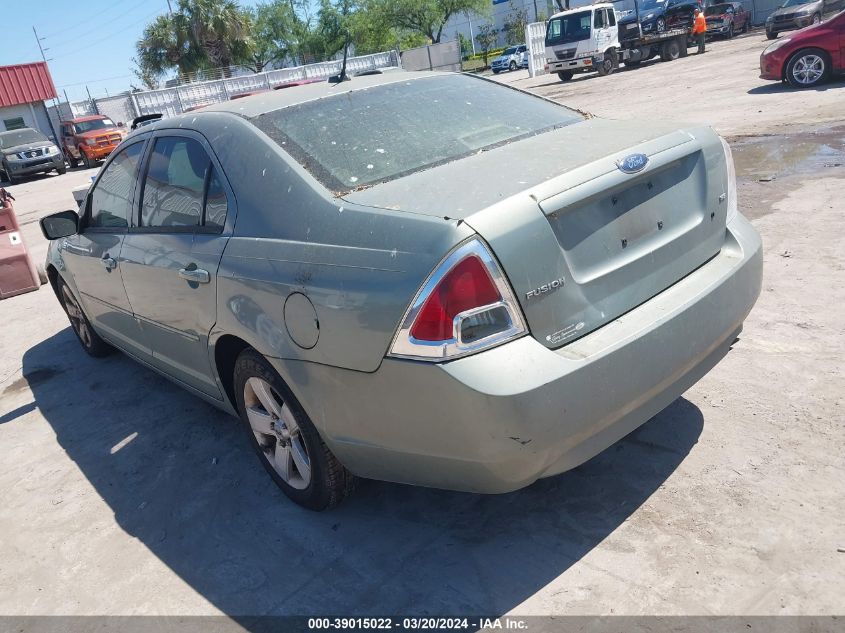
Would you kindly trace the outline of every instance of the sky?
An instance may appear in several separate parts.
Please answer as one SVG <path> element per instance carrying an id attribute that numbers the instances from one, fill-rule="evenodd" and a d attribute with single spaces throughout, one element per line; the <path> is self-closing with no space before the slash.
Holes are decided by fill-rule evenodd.
<path id="1" fill-rule="evenodd" d="M 34 25 L 42 41 L 53 81 L 63 101 L 65 89 L 71 101 L 87 99 L 86 84 L 94 98 L 129 90 L 130 82 L 139 83 L 132 73 L 132 58 L 135 54 L 135 43 L 140 37 L 145 26 L 157 16 L 167 12 L 167 0 L 81 0 L 74 2 L 67 0 L 0 0 L 3 18 L 0 39 L 0 65 L 42 61 L 33 30 Z"/>

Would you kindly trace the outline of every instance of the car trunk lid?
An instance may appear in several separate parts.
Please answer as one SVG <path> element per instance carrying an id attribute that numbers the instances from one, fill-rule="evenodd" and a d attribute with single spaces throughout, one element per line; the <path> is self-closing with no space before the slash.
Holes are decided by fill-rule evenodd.
<path id="1" fill-rule="evenodd" d="M 518 298 L 533 336 L 549 348 L 558 348 L 633 309 L 699 267 L 719 251 L 725 238 L 727 185 L 724 155 L 718 136 L 708 128 L 680 130 L 673 126 L 589 121 L 491 151 L 487 162 L 475 163 L 479 156 L 446 165 L 450 171 L 424 176 L 426 192 L 412 176 L 346 196 L 353 201 L 363 203 L 387 202 L 400 197 L 389 189 L 404 184 L 403 204 L 383 205 L 405 209 L 431 204 L 433 190 L 487 241 L 502 266 Z M 649 160 L 643 171 L 631 174 L 620 171 L 616 162 L 632 154 L 644 154 Z M 483 191 L 472 183 L 485 174 Z M 509 165 L 510 173 L 496 169 L 501 164 Z"/>

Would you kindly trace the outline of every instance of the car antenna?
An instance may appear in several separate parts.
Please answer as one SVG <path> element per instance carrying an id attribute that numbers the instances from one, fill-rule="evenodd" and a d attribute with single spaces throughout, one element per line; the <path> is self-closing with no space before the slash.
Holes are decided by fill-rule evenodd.
<path id="1" fill-rule="evenodd" d="M 340 73 L 338 75 L 330 76 L 327 82 L 334 84 L 350 80 L 346 72 L 348 51 L 350 44 L 350 33 L 347 29 L 342 65 Z"/>

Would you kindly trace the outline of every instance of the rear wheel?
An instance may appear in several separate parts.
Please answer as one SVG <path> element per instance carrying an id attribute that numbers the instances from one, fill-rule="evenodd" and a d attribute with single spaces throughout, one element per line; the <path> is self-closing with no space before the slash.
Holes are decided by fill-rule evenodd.
<path id="1" fill-rule="evenodd" d="M 574 73 L 570 71 L 561 71 L 557 73 L 557 74 L 560 80 L 560 81 L 565 82 L 570 81 L 574 75 Z"/>
<path id="2" fill-rule="evenodd" d="M 786 68 L 786 80 L 795 88 L 808 88 L 816 86 L 826 80 L 830 71 L 830 64 L 826 53 L 819 49 L 802 49 L 790 59 Z"/>
<path id="3" fill-rule="evenodd" d="M 234 384 L 238 411 L 251 443 L 268 473 L 281 490 L 293 501 L 307 508 L 318 511 L 335 506 L 351 492 L 354 486 L 354 476 L 346 470 L 323 442 L 314 426 L 285 383 L 265 358 L 252 349 L 246 349 L 237 359 L 234 371 Z"/>
<path id="4" fill-rule="evenodd" d="M 112 352 L 113 348 L 104 341 L 93 329 L 72 292 L 65 282 L 59 279 L 59 299 L 69 319 L 72 328 L 86 353 L 93 357 L 103 357 Z"/>
<path id="5" fill-rule="evenodd" d="M 664 43 L 661 48 L 661 59 L 666 62 L 676 60 L 680 55 L 680 46 L 677 39 L 671 39 Z"/>

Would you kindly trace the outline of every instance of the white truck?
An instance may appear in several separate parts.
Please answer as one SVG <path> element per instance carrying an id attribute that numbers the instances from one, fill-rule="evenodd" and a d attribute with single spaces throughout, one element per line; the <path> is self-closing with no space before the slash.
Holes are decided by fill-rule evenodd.
<path id="1" fill-rule="evenodd" d="M 569 81 L 575 73 L 596 71 L 601 76 L 611 74 L 622 62 L 631 67 L 659 54 L 664 61 L 669 61 L 686 55 L 690 28 L 686 27 L 665 30 L 645 35 L 638 24 L 636 37 L 628 37 L 620 44 L 618 22 L 619 16 L 610 2 L 604 2 L 556 13 L 547 21 L 545 41 L 546 72 L 556 72 L 562 81 Z"/>

